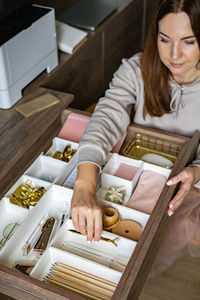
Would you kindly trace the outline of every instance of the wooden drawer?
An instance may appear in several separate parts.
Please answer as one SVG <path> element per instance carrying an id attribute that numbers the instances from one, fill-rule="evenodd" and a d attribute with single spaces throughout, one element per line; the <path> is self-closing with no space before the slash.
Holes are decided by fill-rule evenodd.
<path id="1" fill-rule="evenodd" d="M 150 217 L 148 222 L 123 274 L 117 287 L 113 295 L 112 299 L 137 299 L 147 277 L 156 254 L 158 250 L 168 223 L 170 219 L 166 212 L 168 204 L 176 189 L 174 186 L 165 186 Z M 80 296 L 49 284 L 39 281 L 16 270 L 1 266 L 0 267 L 0 288 L 1 292 L 18 299 L 86 299 Z M 129 125 L 128 133 L 122 148 L 123 149 L 135 132 L 167 140 L 181 145 L 181 150 L 171 172 L 171 176 L 176 174 L 194 158 L 199 140 L 200 136 L 200 132 L 196 132 L 192 138 L 184 137 L 146 128 L 142 126 Z M 21 160 L 21 165 L 24 170 L 23 160 Z M 41 147 L 41 151 L 46 150 L 42 145 Z"/>

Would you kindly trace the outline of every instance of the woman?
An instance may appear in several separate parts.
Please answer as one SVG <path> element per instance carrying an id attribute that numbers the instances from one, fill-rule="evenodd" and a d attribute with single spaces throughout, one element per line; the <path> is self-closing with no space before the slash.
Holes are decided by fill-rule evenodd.
<path id="1" fill-rule="evenodd" d="M 102 229 L 102 214 L 96 200 L 96 177 L 100 167 L 106 156 L 117 142 L 123 135 L 130 122 L 130 112 L 134 104 L 135 113 L 133 122 L 139 124 L 188 136 L 192 136 L 195 130 L 200 129 L 199 113 L 200 109 L 200 33 L 199 21 L 200 17 L 200 0 L 161 0 L 151 26 L 145 48 L 142 54 L 137 54 L 129 59 L 124 59 L 122 64 L 115 74 L 109 88 L 106 92 L 105 97 L 101 98 L 83 137 L 78 151 L 79 157 L 78 175 L 75 183 L 71 213 L 75 229 L 86 235 L 88 242 L 99 241 Z M 195 161 L 176 176 L 170 179 L 166 184 L 171 185 L 181 182 L 179 190 L 169 204 L 168 215 L 173 217 L 168 233 L 161 248 L 160 253 L 164 250 L 165 243 L 171 241 L 172 247 L 169 253 L 169 243 L 165 255 L 166 259 L 159 271 L 161 271 L 175 259 L 190 244 L 190 252 L 195 251 L 200 243 L 200 193 L 197 188 L 200 177 L 200 148 Z M 174 237 L 177 245 L 173 248 Z M 160 261 L 156 266 L 161 266 Z M 199 248 L 195 254 L 199 254 Z M 188 235 L 188 225 L 190 230 Z"/>

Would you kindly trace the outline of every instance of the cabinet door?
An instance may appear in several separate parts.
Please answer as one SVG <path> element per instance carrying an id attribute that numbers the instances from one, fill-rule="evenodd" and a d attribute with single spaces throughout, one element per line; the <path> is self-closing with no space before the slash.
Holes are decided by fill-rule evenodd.
<path id="1" fill-rule="evenodd" d="M 104 88 L 106 89 L 108 85 L 112 78 L 113 74 L 121 63 L 122 58 L 126 58 L 130 57 L 135 53 L 141 50 L 141 43 L 142 21 L 142 17 L 143 13 L 142 10 L 143 4 L 141 0 L 134 0 L 119 14 L 118 18 L 115 18 L 105 29 L 103 34 L 104 46 Z"/>
<path id="2" fill-rule="evenodd" d="M 143 16 L 144 18 L 143 23 L 144 21 L 143 25 L 142 42 L 144 43 L 146 37 L 148 33 L 149 26 L 151 22 L 154 12 L 155 9 L 158 4 L 159 1 L 157 0 L 143 0 L 144 10 L 143 9 L 144 14 Z"/>

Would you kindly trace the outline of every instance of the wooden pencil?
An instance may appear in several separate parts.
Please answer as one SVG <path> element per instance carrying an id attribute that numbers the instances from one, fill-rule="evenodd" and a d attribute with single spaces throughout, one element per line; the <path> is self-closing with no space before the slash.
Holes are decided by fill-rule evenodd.
<path id="1" fill-rule="evenodd" d="M 87 282 L 95 284 L 95 285 L 109 290 L 113 292 L 115 292 L 114 291 L 116 287 L 111 286 L 109 283 L 100 281 L 99 278 L 93 278 L 89 277 L 85 274 L 81 274 L 75 271 L 70 270 L 72 269 L 65 268 L 58 266 L 52 270 L 53 273 L 57 272 L 61 272 L 63 274 L 68 274 L 73 277 L 81 279 Z"/>
<path id="2" fill-rule="evenodd" d="M 59 266 L 59 267 L 63 268 L 63 271 L 67 269 L 68 270 L 74 271 L 76 275 L 77 274 L 87 275 L 88 278 L 92 278 L 105 283 L 116 288 L 117 284 L 114 283 L 110 281 L 103 279 L 99 277 L 86 272 L 80 270 L 64 264 L 62 263 L 56 263 L 55 266 Z"/>
<path id="3" fill-rule="evenodd" d="M 50 276 L 50 279 L 53 276 L 57 276 L 57 277 L 69 280 L 80 285 L 88 288 L 92 290 L 97 290 L 103 294 L 110 295 L 111 297 L 114 291 L 114 290 L 112 291 L 108 289 L 107 290 L 107 286 L 101 287 L 103 286 L 99 286 L 97 281 L 91 282 L 87 280 L 84 280 L 78 276 L 74 276 L 70 274 L 60 272 L 60 271 L 55 270 L 55 272 L 54 270 Z"/>
<path id="4" fill-rule="evenodd" d="M 88 298 L 89 299 L 95 300 L 99 300 L 99 297 L 97 297 L 93 295 L 89 295 L 88 293 L 81 291 L 69 286 L 66 286 L 66 285 L 56 281 L 56 280 L 49 279 L 45 279 L 45 283 L 46 282 L 48 283 L 64 289 L 70 291 L 72 291 L 82 296 L 84 296 Z"/>
<path id="5" fill-rule="evenodd" d="M 82 284 L 72 281 L 68 278 L 67 277 L 63 278 L 59 277 L 55 275 L 53 275 L 46 279 L 46 281 L 50 283 L 52 281 L 63 284 L 64 285 L 67 287 L 71 287 L 77 290 L 88 294 L 88 296 L 94 296 L 98 298 L 99 299 L 106 300 L 110 299 L 112 295 L 110 296 L 106 294 L 102 294 L 102 293 L 98 291 L 100 290 L 96 288 L 95 290 L 90 288 L 87 287 L 89 286 L 83 286 Z"/>

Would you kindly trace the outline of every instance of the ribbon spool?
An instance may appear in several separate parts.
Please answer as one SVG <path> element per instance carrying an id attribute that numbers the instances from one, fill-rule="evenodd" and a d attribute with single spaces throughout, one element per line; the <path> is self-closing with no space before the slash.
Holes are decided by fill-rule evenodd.
<path id="1" fill-rule="evenodd" d="M 114 207 L 108 206 L 109 207 L 104 207 L 103 212 L 103 228 L 106 230 L 110 230 L 116 226 L 120 221 L 120 216 L 118 212 Z"/>

